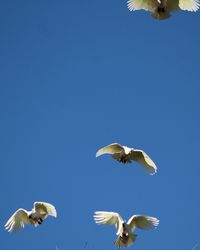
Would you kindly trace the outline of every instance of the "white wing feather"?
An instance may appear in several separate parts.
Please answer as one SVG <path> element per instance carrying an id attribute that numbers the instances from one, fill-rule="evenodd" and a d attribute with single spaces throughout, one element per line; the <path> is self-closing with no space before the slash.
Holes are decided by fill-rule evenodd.
<path id="1" fill-rule="evenodd" d="M 121 217 L 118 213 L 113 212 L 97 211 L 94 215 L 94 219 L 97 224 L 114 224 L 117 230 L 117 235 L 119 234 L 122 228 L 123 219 Z"/>
<path id="2" fill-rule="evenodd" d="M 34 202 L 34 205 L 35 211 L 39 213 L 45 218 L 49 215 L 55 217 L 57 217 L 57 213 L 56 209 L 52 204 L 44 202 Z"/>
<path id="3" fill-rule="evenodd" d="M 130 225 L 131 229 L 134 230 L 135 228 L 136 227 L 140 229 L 142 229 L 146 230 L 154 228 L 158 226 L 159 224 L 159 220 L 157 218 L 148 216 L 138 215 L 134 215 L 128 220 L 127 224 Z"/>
<path id="4" fill-rule="evenodd" d="M 155 174 L 157 172 L 157 168 L 155 164 L 151 159 L 143 150 L 136 149 L 132 150 L 132 151 L 130 155 L 131 156 L 131 160 L 134 160 L 141 164 L 148 173 L 149 171 L 149 174 Z"/>
<path id="5" fill-rule="evenodd" d="M 142 10 L 150 11 L 154 11 L 152 10 L 158 6 L 158 2 L 156 1 L 150 0 L 152 1 L 148 0 L 128 0 L 127 4 L 128 8 L 131 11 L 144 9 Z"/>
<path id="6" fill-rule="evenodd" d="M 194 12 L 198 10 L 200 5 L 200 1 L 198 0 L 179 0 L 179 5 L 180 9 L 190 11 L 194 11 Z"/>
<path id="7" fill-rule="evenodd" d="M 123 150 L 123 146 L 117 143 L 113 143 L 111 144 L 106 146 L 100 149 L 96 152 L 96 157 L 101 156 L 103 154 L 112 154 L 119 153 Z"/>
<path id="8" fill-rule="evenodd" d="M 9 232 L 14 232 L 18 231 L 23 228 L 26 224 L 30 224 L 30 222 L 28 216 L 28 211 L 27 211 L 23 209 L 18 209 L 9 219 L 5 225 L 5 229 Z"/>

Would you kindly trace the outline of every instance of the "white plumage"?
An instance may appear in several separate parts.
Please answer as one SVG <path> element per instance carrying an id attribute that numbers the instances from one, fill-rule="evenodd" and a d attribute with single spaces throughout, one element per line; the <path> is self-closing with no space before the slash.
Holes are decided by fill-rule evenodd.
<path id="1" fill-rule="evenodd" d="M 16 211 L 9 219 L 5 225 L 5 229 L 9 232 L 14 232 L 18 231 L 23 228 L 28 224 L 33 224 L 35 227 L 42 223 L 44 219 L 46 219 L 49 215 L 55 217 L 57 217 L 57 213 L 55 207 L 52 205 L 48 203 L 44 202 L 35 202 L 34 204 L 34 208 L 30 211 L 28 211 L 24 209 L 21 208 Z"/>
<path id="2" fill-rule="evenodd" d="M 128 0 L 127 4 L 130 11 L 139 10 L 144 10 L 149 11 L 151 12 L 153 17 L 157 19 L 165 19 L 169 17 L 170 17 L 170 13 L 173 11 L 181 10 L 188 11 L 192 11 L 194 12 L 198 10 L 200 5 L 200 0 Z"/>
<path id="3" fill-rule="evenodd" d="M 134 161 L 138 162 L 141 166 L 143 166 L 146 171 L 151 175 L 156 173 L 157 172 L 157 168 L 155 164 L 147 154 L 142 150 L 138 149 L 130 148 L 126 146 L 123 146 L 117 143 L 113 143 L 113 144 L 108 145 L 98 150 L 96 154 L 96 157 L 100 156 L 104 154 L 111 154 L 113 158 L 122 163 L 130 163 L 133 161 Z"/>
<path id="4" fill-rule="evenodd" d="M 133 233 L 136 228 L 146 230 L 150 229 L 155 228 L 159 225 L 159 221 L 157 218 L 148 216 L 140 215 L 134 215 L 129 219 L 127 223 L 126 223 L 118 213 L 113 212 L 97 211 L 94 215 L 94 219 L 97 224 L 114 224 L 116 228 L 117 232 L 116 235 L 118 236 L 116 242 L 115 240 L 115 245 L 120 248 L 121 247 L 126 247 L 132 244 L 136 239 L 137 235 Z"/>

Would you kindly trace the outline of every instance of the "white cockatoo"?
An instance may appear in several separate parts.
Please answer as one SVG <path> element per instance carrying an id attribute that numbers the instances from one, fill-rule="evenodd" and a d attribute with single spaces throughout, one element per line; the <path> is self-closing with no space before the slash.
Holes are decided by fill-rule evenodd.
<path id="1" fill-rule="evenodd" d="M 111 154 L 113 158 L 122 163 L 131 163 L 131 161 L 135 161 L 142 165 L 147 172 L 152 175 L 153 173 L 154 175 L 157 171 L 157 168 L 155 164 L 147 154 L 142 150 L 132 148 L 126 147 L 128 146 L 123 146 L 117 143 L 113 143 L 111 144 L 106 146 L 100 149 L 96 152 L 96 157 L 100 156 L 104 154 Z"/>
<path id="2" fill-rule="evenodd" d="M 31 211 L 27 211 L 27 210 L 21 208 L 16 211 L 9 219 L 5 225 L 5 229 L 9 232 L 14 232 L 18 231 L 23 228 L 24 228 L 26 224 L 32 224 L 36 227 L 42 223 L 44 219 L 46 219 L 49 215 L 55 217 L 57 217 L 57 213 L 55 207 L 52 205 L 48 203 L 44 202 L 34 202 L 34 207 Z"/>
<path id="3" fill-rule="evenodd" d="M 169 17 L 170 17 L 170 12 L 174 11 L 179 10 L 193 11 L 194 12 L 198 10 L 200 5 L 200 0 L 128 0 L 127 5 L 128 3 L 128 9 L 131 11 L 144 9 L 143 10 L 149 11 L 151 12 L 153 17 L 157 19 L 165 19 Z"/>
<path id="4" fill-rule="evenodd" d="M 114 242 L 117 247 L 127 247 L 133 243 L 136 239 L 137 235 L 133 233 L 136 228 L 147 230 L 150 229 L 155 228 L 159 225 L 159 221 L 157 218 L 148 216 L 140 215 L 133 215 L 128 221 L 128 222 L 124 221 L 121 216 L 117 213 L 113 212 L 97 211 L 94 215 L 94 219 L 97 224 L 114 224 L 116 228 L 117 232 L 116 235 L 118 236 L 116 241 Z"/>

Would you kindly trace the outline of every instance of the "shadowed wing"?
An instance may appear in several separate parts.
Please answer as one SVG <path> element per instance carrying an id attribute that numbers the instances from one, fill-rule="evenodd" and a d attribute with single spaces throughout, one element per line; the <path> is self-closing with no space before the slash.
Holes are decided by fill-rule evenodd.
<path id="1" fill-rule="evenodd" d="M 121 146 L 121 145 L 117 143 L 113 143 L 113 144 L 108 145 L 100 149 L 96 152 L 96 157 L 101 156 L 103 154 L 112 154 L 119 153 L 123 150 L 123 146 Z"/>
<path id="2" fill-rule="evenodd" d="M 156 227 L 159 225 L 159 221 L 158 219 L 154 217 L 138 215 L 135 215 L 133 216 L 129 219 L 127 224 L 130 225 L 131 229 L 132 230 L 136 229 L 134 228 L 136 227 L 140 229 L 148 230 Z"/>
<path id="3" fill-rule="evenodd" d="M 179 7 L 179 0 L 167 0 L 167 4 L 165 8 L 166 12 L 170 12 L 181 9 Z"/>
<path id="4" fill-rule="evenodd" d="M 200 5 L 200 1 L 198 0 L 179 0 L 179 5 L 180 9 L 190 11 L 194 11 L 194 12 L 198 10 Z"/>
<path id="5" fill-rule="evenodd" d="M 134 160 L 141 164 L 148 173 L 152 175 L 156 173 L 157 172 L 157 168 L 155 164 L 151 159 L 144 151 L 136 149 L 135 149 L 133 150 L 132 150 L 130 154 L 131 160 Z"/>
<path id="6" fill-rule="evenodd" d="M 118 213 L 110 212 L 100 211 L 96 211 L 94 215 L 94 219 L 97 224 L 114 224 L 117 230 L 117 235 L 119 234 L 122 228 L 123 219 L 121 217 Z"/>
<path id="7" fill-rule="evenodd" d="M 144 9 L 143 10 L 149 11 L 153 11 L 157 6 L 158 8 L 159 3 L 155 0 L 128 0 L 127 4 L 128 8 L 131 11 Z"/>
<path id="8" fill-rule="evenodd" d="M 57 217 L 57 213 L 55 207 L 51 204 L 44 202 L 35 202 L 34 205 L 35 211 L 39 213 L 42 217 L 42 219 L 44 219 L 49 215 L 55 217 Z"/>
<path id="9" fill-rule="evenodd" d="M 9 232 L 14 232 L 18 231 L 23 228 L 26 224 L 30 224 L 30 222 L 28 216 L 28 212 L 26 210 L 22 209 L 18 209 L 9 219 L 5 225 L 5 229 Z"/>

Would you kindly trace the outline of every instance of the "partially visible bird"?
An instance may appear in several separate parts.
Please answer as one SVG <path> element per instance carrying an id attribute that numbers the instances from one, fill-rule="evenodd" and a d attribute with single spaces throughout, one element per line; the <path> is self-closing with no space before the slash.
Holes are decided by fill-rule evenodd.
<path id="1" fill-rule="evenodd" d="M 94 215 L 94 219 L 97 224 L 114 224 L 116 228 L 117 232 L 116 235 L 118 236 L 115 242 L 114 242 L 116 246 L 120 248 L 123 247 L 127 247 L 132 244 L 133 244 L 136 239 L 137 235 L 133 233 L 136 228 L 147 230 L 150 229 L 155 228 L 159 225 L 159 221 L 157 218 L 148 216 L 140 215 L 133 215 L 128 221 L 128 222 L 124 221 L 121 216 L 117 213 L 113 212 L 97 211 Z"/>
<path id="2" fill-rule="evenodd" d="M 156 173 L 157 172 L 157 168 L 155 164 L 147 154 L 142 150 L 132 148 L 126 147 L 128 146 L 123 146 L 117 143 L 113 143 L 111 144 L 106 146 L 100 149 L 96 152 L 96 157 L 100 156 L 104 154 L 111 154 L 113 158 L 122 163 L 131 163 L 131 161 L 136 161 L 143 166 L 146 171 L 151 175 Z"/>
<path id="3" fill-rule="evenodd" d="M 44 202 L 34 202 L 34 207 L 31 211 L 27 211 L 27 210 L 21 208 L 16 211 L 9 219 L 5 225 L 5 229 L 9 232 L 14 232 L 18 231 L 23 228 L 28 224 L 32 224 L 36 227 L 41 224 L 42 224 L 43 220 L 47 218 L 49 215 L 55 217 L 57 217 L 57 213 L 55 207 L 52 205 L 48 203 Z"/>
<path id="4" fill-rule="evenodd" d="M 127 5 L 128 3 L 128 8 L 130 11 L 139 10 L 144 9 L 142 10 L 150 11 L 155 19 L 165 19 L 170 17 L 170 12 L 179 10 L 190 11 L 196 12 L 199 8 L 200 4 L 200 0 L 128 0 Z"/>

